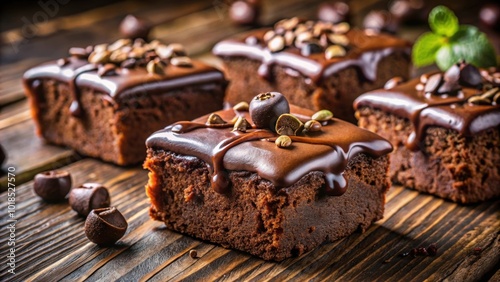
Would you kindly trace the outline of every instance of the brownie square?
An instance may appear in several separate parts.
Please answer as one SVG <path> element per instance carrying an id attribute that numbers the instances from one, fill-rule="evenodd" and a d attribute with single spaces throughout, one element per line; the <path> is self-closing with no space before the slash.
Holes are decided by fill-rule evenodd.
<path id="1" fill-rule="evenodd" d="M 382 87 L 387 80 L 395 76 L 409 78 L 410 58 L 410 44 L 406 41 L 387 34 L 375 34 L 352 28 L 346 23 L 333 24 L 319 21 L 306 21 L 293 18 L 280 21 L 272 28 L 260 29 L 244 33 L 220 42 L 214 46 L 213 53 L 223 59 L 226 75 L 230 81 L 225 101 L 233 105 L 241 101 L 248 101 L 258 92 L 277 91 L 285 94 L 290 103 L 316 111 L 323 109 L 331 110 L 336 117 L 355 123 L 354 112 L 352 105 L 354 99 L 364 92 Z"/>
<path id="2" fill-rule="evenodd" d="M 391 88 L 377 90 L 361 95 L 355 102 L 360 127 L 368 129 L 390 140 L 395 149 L 391 155 L 390 176 L 393 182 L 402 184 L 409 188 L 461 203 L 473 203 L 485 201 L 500 196 L 500 98 L 499 90 L 500 74 L 495 70 L 478 70 L 470 65 L 462 63 L 454 66 L 445 73 L 435 73 L 427 74 Z M 473 83 L 464 81 L 463 76 L 477 77 Z M 453 75 L 459 71 L 461 75 Z"/>
<path id="3" fill-rule="evenodd" d="M 144 143 L 147 137 L 152 133 L 175 121 L 189 119 L 221 108 L 226 84 L 223 74 L 219 70 L 185 56 L 182 46 L 175 44 L 165 45 L 155 41 L 147 43 L 141 40 L 132 41 L 127 39 L 121 39 L 110 45 L 104 44 L 82 48 L 70 48 L 70 57 L 46 63 L 28 70 L 24 75 L 24 86 L 30 101 L 32 115 L 36 125 L 38 135 L 44 138 L 47 142 L 72 148 L 83 155 L 94 157 L 120 165 L 136 164 L 142 162 L 146 156 Z"/>
<path id="4" fill-rule="evenodd" d="M 274 142 L 278 135 L 270 130 L 256 128 L 254 124 L 244 132 L 233 130 L 233 122 L 211 125 L 204 116 L 191 122 L 179 122 L 153 134 L 147 140 L 148 156 L 144 165 L 150 172 L 146 191 L 151 201 L 150 215 L 153 219 L 164 222 L 168 228 L 188 235 L 249 253 L 267 260 L 279 261 L 294 256 L 300 255 L 323 243 L 340 239 L 358 230 L 364 231 L 375 221 L 383 217 L 385 194 L 389 187 L 387 154 L 392 150 L 390 143 L 379 136 L 338 119 L 323 122 L 321 131 L 291 137 L 292 143 L 290 147 L 280 148 Z M 215 113 L 225 121 L 232 121 L 236 115 L 251 121 L 248 112 L 229 109 Z M 311 111 L 291 106 L 291 112 L 305 121 L 310 119 Z"/>

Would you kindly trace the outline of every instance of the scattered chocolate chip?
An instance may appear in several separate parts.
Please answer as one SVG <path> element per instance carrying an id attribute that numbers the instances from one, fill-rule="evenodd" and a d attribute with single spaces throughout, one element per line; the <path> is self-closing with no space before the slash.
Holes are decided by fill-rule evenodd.
<path id="1" fill-rule="evenodd" d="M 122 214 L 114 207 L 106 207 L 108 208 L 95 209 L 90 212 L 85 221 L 85 234 L 89 240 L 96 244 L 104 246 L 113 244 L 121 238 L 126 232 L 128 225 L 126 220 Z"/>
<path id="2" fill-rule="evenodd" d="M 46 201 L 51 202 L 63 201 L 70 190 L 72 185 L 71 175 L 66 171 L 58 171 L 54 170 L 36 174 L 34 178 L 34 190 L 36 194 Z"/>
<path id="3" fill-rule="evenodd" d="M 348 4 L 344 2 L 339 1 L 337 2 L 327 2 L 323 3 L 319 6 L 318 13 L 318 19 L 326 22 L 330 22 L 335 24 L 341 22 L 350 22 L 350 8 Z"/>
<path id="4" fill-rule="evenodd" d="M 376 33 L 385 32 L 392 33 L 396 33 L 398 27 L 397 22 L 393 15 L 387 11 L 383 10 L 373 10 L 367 14 L 363 21 L 363 27 L 369 31 Z"/>
<path id="5" fill-rule="evenodd" d="M 105 187 L 100 184 L 96 183 L 86 183 L 78 187 L 72 189 L 69 195 L 69 203 L 73 210 L 77 212 L 81 216 L 85 217 L 89 214 L 91 210 L 101 208 L 110 207 L 110 196 L 108 191 Z"/>
<path id="6" fill-rule="evenodd" d="M 398 76 L 390 79 L 385 83 L 384 88 L 385 89 L 391 89 L 404 82 L 404 80 L 403 78 Z"/>
<path id="7" fill-rule="evenodd" d="M 189 253 L 190 257 L 194 259 L 197 258 L 197 251 L 193 249 L 189 251 Z"/>
<path id="8" fill-rule="evenodd" d="M 440 73 L 438 73 L 433 75 L 428 78 L 427 82 L 424 87 L 424 92 L 427 93 L 435 93 L 435 92 L 440 85 L 442 84 L 443 80 L 443 75 Z"/>
<path id="9" fill-rule="evenodd" d="M 323 48 L 319 45 L 315 43 L 306 43 L 301 49 L 301 54 L 304 56 L 309 56 L 312 54 L 319 53 L 323 52 Z"/>
<path id="10" fill-rule="evenodd" d="M 120 31 L 123 36 L 127 38 L 134 39 L 136 38 L 147 39 L 152 26 L 148 21 L 139 18 L 133 15 L 127 15 L 120 24 Z"/>
<path id="11" fill-rule="evenodd" d="M 239 116 L 236 121 L 235 120 L 234 126 L 232 131 L 246 132 L 247 128 L 251 127 L 249 123 L 244 117 L 240 116 Z"/>
<path id="12" fill-rule="evenodd" d="M 430 256 L 434 256 L 437 255 L 437 245 L 434 243 L 430 244 L 427 248 L 427 251 Z"/>
<path id="13" fill-rule="evenodd" d="M 232 3 L 229 9 L 229 16 L 233 23 L 240 25 L 257 25 L 261 11 L 261 7 L 260 0 L 237 0 Z"/>
<path id="14" fill-rule="evenodd" d="M 276 122 L 280 115 L 290 112 L 289 104 L 287 100 L 281 93 L 277 92 L 266 92 L 260 94 L 253 98 L 249 105 L 249 112 L 253 122 L 257 128 L 266 128 L 270 129 L 274 131 Z"/>
<path id="15" fill-rule="evenodd" d="M 275 141 L 276 146 L 280 148 L 286 148 L 291 146 L 292 145 L 292 141 L 290 137 L 286 135 L 280 135 Z"/>
<path id="16" fill-rule="evenodd" d="M 479 18 L 482 24 L 488 27 L 496 30 L 500 30 L 500 5 L 496 3 L 488 3 L 481 8 L 479 14 Z"/>
<path id="17" fill-rule="evenodd" d="M 342 57 L 346 55 L 346 49 L 339 45 L 332 45 L 325 49 L 325 57 L 326 59 L 330 59 L 338 57 Z"/>
<path id="18" fill-rule="evenodd" d="M 208 117 L 207 122 L 208 126 L 209 125 L 226 124 L 227 122 L 222 119 L 218 114 L 213 113 Z"/>
<path id="19" fill-rule="evenodd" d="M 311 119 L 313 120 L 320 121 L 327 121 L 333 118 L 333 114 L 331 111 L 327 110 L 321 110 L 312 115 Z"/>
<path id="20" fill-rule="evenodd" d="M 433 256 L 437 255 L 437 248 L 438 250 L 437 244 L 433 243 L 426 248 L 427 247 L 420 247 L 411 249 L 411 250 L 412 251 L 403 253 L 400 255 L 404 257 L 409 256 L 415 257 L 420 256 Z"/>
<path id="21" fill-rule="evenodd" d="M 249 104 L 246 102 L 243 101 L 239 103 L 234 106 L 233 105 L 233 110 L 238 111 L 248 111 L 249 109 Z"/>
<path id="22" fill-rule="evenodd" d="M 277 134 L 284 135 L 290 135 L 288 136 L 296 135 L 301 131 L 302 131 L 304 125 L 298 118 L 291 114 L 281 114 L 276 122 L 275 130 Z"/>

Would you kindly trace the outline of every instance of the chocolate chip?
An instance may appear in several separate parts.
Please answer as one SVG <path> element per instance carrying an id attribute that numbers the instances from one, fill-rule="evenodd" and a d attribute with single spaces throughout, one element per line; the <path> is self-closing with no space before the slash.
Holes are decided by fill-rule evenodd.
<path id="1" fill-rule="evenodd" d="M 87 217 L 85 223 L 85 233 L 88 239 L 94 243 L 100 245 L 105 246 L 114 244 L 117 241 L 125 234 L 128 226 L 127 222 L 123 215 L 114 207 L 109 207 L 105 208 L 92 210 Z"/>
<path id="2" fill-rule="evenodd" d="M 133 39 L 138 38 L 147 39 L 152 25 L 147 21 L 139 18 L 133 15 L 127 15 L 122 21 L 120 25 L 120 31 L 123 36 L 127 38 Z"/>
<path id="3" fill-rule="evenodd" d="M 190 257 L 194 259 L 197 258 L 197 251 L 193 249 L 189 251 L 189 253 Z"/>
<path id="4" fill-rule="evenodd" d="M 233 23 L 240 25 L 257 25 L 260 14 L 261 9 L 260 0 L 254 0 L 252 1 L 248 0 L 242 1 L 244 0 L 237 0 L 239 1 L 234 1 L 231 5 L 229 9 L 229 16 Z"/>
<path id="5" fill-rule="evenodd" d="M 460 68 L 459 84 L 465 86 L 477 88 L 480 88 L 482 85 L 482 77 L 480 71 L 474 66 L 470 64 L 462 64 Z"/>
<path id="6" fill-rule="evenodd" d="M 489 28 L 495 29 L 496 30 L 500 30 L 500 5 L 496 3 L 488 3 L 481 8 L 479 14 L 479 18 L 482 24 Z"/>
<path id="7" fill-rule="evenodd" d="M 319 44 L 313 43 L 306 43 L 301 49 L 301 54 L 304 56 L 310 56 L 311 54 L 320 53 L 324 50 L 323 49 Z"/>
<path id="8" fill-rule="evenodd" d="M 277 92 L 266 92 L 258 95 L 251 100 L 249 107 L 249 112 L 253 122 L 257 128 L 266 128 L 275 131 L 275 125 L 280 115 L 291 112 L 290 111 L 289 105 L 287 100 L 281 93 Z"/>
<path id="9" fill-rule="evenodd" d="M 428 255 L 433 256 L 435 256 L 437 254 L 437 250 L 438 248 L 436 244 L 435 243 L 431 243 L 433 244 L 430 244 L 427 248 Z"/>
<path id="10" fill-rule="evenodd" d="M 318 13 L 318 19 L 328 22 L 334 23 L 345 22 L 349 22 L 350 18 L 350 8 L 348 4 L 344 2 L 339 1 L 337 2 L 329 2 L 323 3 L 319 6 Z"/>
<path id="11" fill-rule="evenodd" d="M 436 93 L 437 88 L 441 85 L 443 80 L 443 76 L 440 72 L 429 77 L 426 84 L 425 83 L 424 92 L 427 93 Z"/>
<path id="12" fill-rule="evenodd" d="M 36 194 L 46 201 L 51 202 L 63 201 L 70 190 L 72 185 L 71 175 L 66 171 L 53 171 L 49 171 L 37 174 L 34 178 L 34 190 Z"/>
<path id="13" fill-rule="evenodd" d="M 86 217 L 93 209 L 109 207 L 110 205 L 110 198 L 108 190 L 100 184 L 96 183 L 86 183 L 78 187 L 72 189 L 69 195 L 69 203 L 73 210 L 74 210 L 81 216 Z"/>
<path id="14" fill-rule="evenodd" d="M 363 27 L 368 30 L 377 33 L 382 32 L 395 33 L 398 27 L 395 18 L 388 11 L 382 10 L 376 10 L 369 12 L 366 16 L 363 21 Z"/>
<path id="15" fill-rule="evenodd" d="M 404 81 L 404 79 L 403 78 L 398 76 L 390 79 L 385 83 L 384 88 L 385 89 L 391 89 L 397 86 L 398 85 L 402 84 Z"/>

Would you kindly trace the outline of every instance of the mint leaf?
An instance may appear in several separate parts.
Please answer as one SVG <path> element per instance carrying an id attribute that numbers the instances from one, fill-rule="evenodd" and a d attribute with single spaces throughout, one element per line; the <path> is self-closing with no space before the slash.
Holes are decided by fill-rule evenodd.
<path id="1" fill-rule="evenodd" d="M 496 66 L 496 56 L 494 48 L 485 34 L 479 31 L 476 27 L 468 25 L 462 25 L 457 33 L 456 33 L 451 37 L 449 42 L 455 57 L 461 58 L 478 67 L 485 67 Z"/>
<path id="2" fill-rule="evenodd" d="M 426 32 L 419 37 L 415 43 L 412 49 L 412 59 L 415 66 L 420 67 L 430 65 L 434 63 L 438 51 L 446 42 L 446 38 L 440 35 L 435 34 L 430 32 Z"/>
<path id="3" fill-rule="evenodd" d="M 452 47 L 449 45 L 443 45 L 439 50 L 436 55 L 436 63 L 439 68 L 444 71 L 448 69 L 454 64 L 460 61 L 462 59 L 459 57 L 457 57 L 453 51 Z"/>
<path id="4" fill-rule="evenodd" d="M 445 36 L 450 37 L 456 33 L 459 28 L 459 24 L 458 19 L 455 15 L 451 10 L 444 6 L 440 5 L 435 7 L 429 14 L 429 24 L 433 32 Z"/>

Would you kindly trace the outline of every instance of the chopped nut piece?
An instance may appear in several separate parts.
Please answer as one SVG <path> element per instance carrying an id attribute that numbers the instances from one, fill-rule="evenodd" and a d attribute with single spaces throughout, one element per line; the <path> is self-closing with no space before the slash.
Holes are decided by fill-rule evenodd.
<path id="1" fill-rule="evenodd" d="M 208 117 L 207 122 L 208 125 L 222 124 L 226 124 L 226 122 L 218 115 L 214 113 L 213 113 Z"/>
<path id="2" fill-rule="evenodd" d="M 325 55 L 326 59 L 331 59 L 337 57 L 341 57 L 346 55 L 346 51 L 342 46 L 338 45 L 331 45 L 333 46 L 329 46 L 325 51 Z"/>
<path id="3" fill-rule="evenodd" d="M 329 41 L 333 43 L 334 44 L 343 45 L 341 46 L 346 46 L 349 44 L 349 40 L 346 35 L 340 34 L 329 34 L 328 37 Z"/>
<path id="4" fill-rule="evenodd" d="M 311 117 L 312 120 L 321 121 L 327 121 L 333 118 L 333 114 L 331 111 L 327 110 L 321 110 L 317 112 Z"/>
<path id="5" fill-rule="evenodd" d="M 320 122 L 316 120 L 308 120 L 304 125 L 304 131 L 307 132 L 316 132 L 321 131 L 322 126 Z"/>
<path id="6" fill-rule="evenodd" d="M 88 60 L 90 63 L 99 64 L 103 64 L 108 62 L 110 57 L 110 51 L 106 51 L 102 52 L 94 52 L 90 54 Z"/>
<path id="7" fill-rule="evenodd" d="M 233 107 L 234 110 L 239 111 L 248 111 L 249 109 L 249 104 L 246 102 L 243 101 L 239 103 L 234 106 Z"/>
<path id="8" fill-rule="evenodd" d="M 146 67 L 147 70 L 149 74 L 157 74 L 161 75 L 164 74 L 164 70 L 162 65 L 160 61 L 156 60 L 153 60 L 149 61 Z"/>
<path id="9" fill-rule="evenodd" d="M 176 57 L 172 58 L 170 62 L 171 62 L 172 65 L 182 67 L 190 67 L 193 65 L 191 60 L 190 58 L 185 56 L 180 56 L 182 57 Z"/>
<path id="10" fill-rule="evenodd" d="M 285 45 L 285 41 L 283 37 L 281 36 L 276 36 L 269 41 L 268 46 L 269 50 L 272 52 L 278 52 L 284 49 Z"/>
<path id="11" fill-rule="evenodd" d="M 280 148 L 286 148 L 291 146 L 292 142 L 291 138 L 289 136 L 285 135 L 281 135 L 275 140 L 275 144 Z"/>
<path id="12" fill-rule="evenodd" d="M 113 43 L 112 44 L 108 46 L 107 50 L 111 52 L 115 51 L 119 49 L 124 46 L 133 44 L 131 43 L 133 42 L 129 39 L 119 39 Z"/>
<path id="13" fill-rule="evenodd" d="M 232 131 L 235 131 L 246 132 L 247 128 L 250 127 L 249 123 L 244 117 L 240 116 L 239 116 L 236 121 L 235 123 Z"/>
<path id="14" fill-rule="evenodd" d="M 297 135 L 297 133 L 301 131 L 303 127 L 303 124 L 298 118 L 291 114 L 281 114 L 276 123 L 276 132 L 281 135 Z"/>

